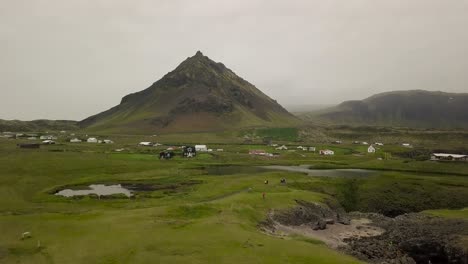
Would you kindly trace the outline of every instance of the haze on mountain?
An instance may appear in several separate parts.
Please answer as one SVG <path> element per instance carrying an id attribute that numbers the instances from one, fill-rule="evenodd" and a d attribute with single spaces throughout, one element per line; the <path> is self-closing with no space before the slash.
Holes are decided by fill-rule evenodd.
<path id="1" fill-rule="evenodd" d="M 397 126 L 403 127 L 418 128 L 468 128 L 468 93 L 455 93 L 435 92 L 420 90 L 412 90 L 408 91 L 400 91 L 388 92 L 374 95 L 363 100 L 355 100 L 343 102 L 338 106 L 299 115 L 304 119 L 310 121 L 325 121 L 333 124 L 362 125 Z"/>
<path id="2" fill-rule="evenodd" d="M 120 104 L 106 111 L 79 122 L 79 126 L 89 131 L 94 131 L 110 133 L 130 133 L 137 134 L 167 132 L 182 132 L 217 131 L 250 127 L 276 126 L 276 127 L 296 125 L 299 120 L 277 103 L 248 82 L 239 77 L 221 63 L 216 63 L 198 51 L 195 55 L 186 59 L 175 69 L 145 90 L 123 97 Z"/>
<path id="3" fill-rule="evenodd" d="M 468 1 L 412 0 L 345 0 L 293 0 L 289 1 L 269 0 L 175 0 L 171 1 L 127 0 L 40 0 L 34 1 L 2 1 L 0 12 L 0 73 L 0 118 L 28 120 L 41 118 L 80 120 L 118 104 L 122 96 L 138 91 L 140 87 L 146 87 L 175 67 L 185 58 L 200 49 L 216 61 L 221 61 L 284 106 L 316 104 L 326 105 L 339 103 L 346 100 L 357 100 L 385 91 L 419 89 L 450 92 L 467 92 L 468 46 Z"/>

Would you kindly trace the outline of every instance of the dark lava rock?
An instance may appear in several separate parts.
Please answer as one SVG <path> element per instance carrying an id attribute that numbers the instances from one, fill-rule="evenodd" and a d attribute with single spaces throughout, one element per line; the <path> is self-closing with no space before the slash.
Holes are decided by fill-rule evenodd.
<path id="1" fill-rule="evenodd" d="M 273 215 L 272 216 L 273 220 L 281 224 L 286 225 L 293 226 L 306 225 L 310 226 L 313 230 L 321 230 L 326 229 L 327 224 L 332 224 L 336 223 L 349 224 L 350 220 L 346 214 L 343 209 L 336 204 L 332 205 L 338 209 L 333 210 L 329 206 L 316 203 L 312 203 L 301 200 L 296 200 L 297 206 L 294 208 L 279 212 Z M 340 210 L 340 213 L 335 212 Z"/>
<path id="2" fill-rule="evenodd" d="M 343 249 L 348 253 L 368 262 L 377 263 L 430 263 L 434 264 L 451 263 L 459 263 L 464 264 L 468 263 L 466 249 L 461 248 L 458 242 L 461 236 L 468 236 L 468 221 L 447 219 L 419 213 L 406 214 L 393 218 L 386 217 L 378 214 L 351 213 L 351 217 L 363 217 L 371 219 L 375 225 L 386 230 L 383 234 L 375 237 L 353 238 L 344 240 L 348 245 Z"/>

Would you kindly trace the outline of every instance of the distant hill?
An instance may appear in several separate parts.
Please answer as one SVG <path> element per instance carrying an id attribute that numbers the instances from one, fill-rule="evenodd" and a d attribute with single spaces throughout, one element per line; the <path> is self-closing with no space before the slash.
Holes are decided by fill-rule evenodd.
<path id="1" fill-rule="evenodd" d="M 197 52 L 193 57 L 189 57 L 176 68 L 145 90 L 123 97 L 120 104 L 110 109 L 79 122 L 79 126 L 89 131 L 97 131 L 111 133 L 129 133 L 140 134 L 160 132 L 185 132 L 214 131 L 247 127 L 269 127 L 288 126 L 298 123 L 298 119 L 273 100 L 259 90 L 253 85 L 241 78 L 221 63 L 217 63 L 205 56 L 201 52 Z"/>
<path id="2" fill-rule="evenodd" d="M 4 120 L 0 119 L 0 131 L 7 132 L 7 131 L 12 132 L 28 132 L 51 131 L 60 131 L 64 130 L 66 131 L 70 131 L 78 129 L 77 121 L 62 120 L 36 120 L 30 121 L 8 120 Z"/>
<path id="3" fill-rule="evenodd" d="M 408 91 L 400 91 L 388 92 L 375 95 L 363 100 L 350 101 L 346 101 L 337 106 L 323 110 L 301 115 L 303 119 L 328 122 L 339 124 L 375 125 L 390 126 L 401 126 L 419 128 L 468 128 L 468 93 L 456 93 L 434 92 L 419 90 L 412 90 Z"/>

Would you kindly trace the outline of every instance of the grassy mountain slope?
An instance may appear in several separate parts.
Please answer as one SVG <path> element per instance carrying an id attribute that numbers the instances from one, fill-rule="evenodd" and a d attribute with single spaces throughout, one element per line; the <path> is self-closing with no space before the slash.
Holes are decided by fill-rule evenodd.
<path id="1" fill-rule="evenodd" d="M 45 119 L 39 120 L 28 121 L 12 120 L 4 120 L 0 119 L 0 131 L 11 131 L 18 132 L 16 131 L 26 132 L 49 131 L 74 130 L 78 129 L 77 121 L 62 120 L 43 120 Z"/>
<path id="2" fill-rule="evenodd" d="M 239 77 L 221 63 L 214 62 L 200 52 L 194 56 L 188 58 L 173 71 L 168 74 L 145 90 L 123 97 L 120 104 L 106 111 L 88 118 L 80 122 L 79 125 L 89 131 L 99 131 L 111 133 L 131 133 L 180 132 L 214 131 L 244 127 L 267 126 L 288 126 L 298 123 L 297 119 L 277 103 L 248 82 Z"/>
<path id="3" fill-rule="evenodd" d="M 302 115 L 303 119 L 316 120 L 341 124 L 348 124 L 394 126 L 402 126 L 418 128 L 468 128 L 468 93 L 456 93 L 434 92 L 419 90 L 412 90 L 410 91 L 397 91 L 378 94 L 363 100 L 349 101 L 344 102 L 337 106 L 324 110 Z"/>

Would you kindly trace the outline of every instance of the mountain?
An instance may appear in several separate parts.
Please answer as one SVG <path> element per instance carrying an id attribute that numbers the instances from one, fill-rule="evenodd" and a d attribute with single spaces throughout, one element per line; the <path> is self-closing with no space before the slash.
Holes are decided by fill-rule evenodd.
<path id="1" fill-rule="evenodd" d="M 19 132 L 28 132 L 51 131 L 62 131 L 60 130 L 72 131 L 78 129 L 77 121 L 62 120 L 44 120 L 46 119 L 29 121 L 9 120 L 4 120 L 0 119 L 0 131 Z"/>
<path id="2" fill-rule="evenodd" d="M 311 114 L 305 115 L 306 118 L 341 124 L 376 125 L 389 126 L 401 126 L 417 128 L 468 128 L 468 93 L 455 93 L 435 92 L 420 90 L 412 90 L 408 91 L 397 91 L 378 94 L 363 100 L 350 101 L 346 101 L 337 106 Z"/>
<path id="3" fill-rule="evenodd" d="M 298 123 L 298 119 L 291 114 L 275 101 L 260 91 L 253 85 L 241 78 L 221 63 L 216 63 L 198 51 L 194 56 L 188 58 L 172 71 L 146 89 L 123 97 L 120 104 L 106 111 L 82 120 L 78 125 L 88 131 L 99 131 L 111 133 L 127 133 L 142 134 L 160 132 L 186 132 L 215 131 L 248 127 L 270 127 L 289 126 Z"/>

